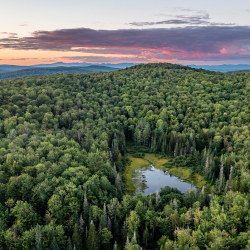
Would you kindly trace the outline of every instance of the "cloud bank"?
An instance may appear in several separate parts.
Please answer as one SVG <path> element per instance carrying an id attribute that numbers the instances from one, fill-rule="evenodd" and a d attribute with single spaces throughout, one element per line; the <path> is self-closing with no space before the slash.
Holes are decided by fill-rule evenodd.
<path id="1" fill-rule="evenodd" d="M 0 49 L 33 50 L 62 51 L 70 51 L 95 54 L 98 57 L 111 55 L 115 57 L 134 58 L 146 61 L 151 60 L 170 60 L 172 59 L 193 61 L 191 60 L 206 61 L 235 60 L 250 59 L 250 30 L 249 26 L 224 26 L 209 25 L 205 26 L 194 26 L 171 28 L 132 29 L 114 30 L 97 30 L 85 28 L 63 29 L 52 31 L 36 31 L 27 37 L 18 37 L 14 33 L 5 38 L 0 39 Z M 187 19 L 188 22 L 199 21 L 197 17 L 194 19 Z M 205 15 L 200 19 L 204 22 Z M 183 16 L 180 20 L 186 20 Z"/>

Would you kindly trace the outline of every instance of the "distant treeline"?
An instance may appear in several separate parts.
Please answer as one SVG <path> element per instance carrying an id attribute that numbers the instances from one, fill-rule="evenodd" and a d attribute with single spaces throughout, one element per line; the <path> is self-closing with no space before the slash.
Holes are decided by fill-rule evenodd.
<path id="1" fill-rule="evenodd" d="M 112 71 L 117 69 L 109 67 L 103 66 L 87 66 L 85 67 L 58 67 L 38 68 L 31 68 L 18 70 L 14 71 L 6 72 L 0 69 L 0 79 L 16 78 L 21 77 L 29 76 L 42 75 L 49 75 L 59 73 L 65 73 L 63 74 L 72 73 L 81 73 L 100 72 L 107 72 Z"/>

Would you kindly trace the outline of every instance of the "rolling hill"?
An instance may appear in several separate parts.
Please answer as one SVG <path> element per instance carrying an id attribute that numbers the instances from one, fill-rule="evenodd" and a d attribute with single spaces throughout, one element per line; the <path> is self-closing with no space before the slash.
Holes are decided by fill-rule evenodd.
<path id="1" fill-rule="evenodd" d="M 58 73 L 64 73 L 62 74 L 71 73 L 82 73 L 101 72 L 108 72 L 113 71 L 118 69 L 104 66 L 99 66 L 95 65 L 97 66 L 76 67 L 60 67 L 40 68 L 30 68 L 13 71 L 5 72 L 1 72 L 0 70 L 0 79 L 5 79 L 21 77 L 29 76 L 44 75 L 50 75 Z"/>
<path id="2" fill-rule="evenodd" d="M 109 67 L 119 69 L 125 68 L 137 65 L 138 64 L 132 63 L 127 63 L 109 64 L 104 63 L 100 64 L 96 64 L 81 62 L 83 63 L 71 63 L 55 62 L 57 63 L 47 64 L 40 64 L 27 66 L 23 66 L 4 64 L 0 65 L 0 72 L 3 71 L 15 71 L 24 69 L 41 68 L 49 68 L 68 67 L 86 67 L 90 66 Z"/>
<path id="3" fill-rule="evenodd" d="M 199 68 L 212 71 L 224 72 L 225 73 L 235 71 L 250 70 L 250 65 L 248 64 L 239 64 L 235 65 L 231 64 L 226 64 L 222 65 L 187 65 L 192 68 L 196 68 L 199 69 Z"/>
<path id="4" fill-rule="evenodd" d="M 250 69 L 246 70 L 242 70 L 232 71 L 225 72 L 229 74 L 236 73 L 243 73 L 250 72 Z"/>

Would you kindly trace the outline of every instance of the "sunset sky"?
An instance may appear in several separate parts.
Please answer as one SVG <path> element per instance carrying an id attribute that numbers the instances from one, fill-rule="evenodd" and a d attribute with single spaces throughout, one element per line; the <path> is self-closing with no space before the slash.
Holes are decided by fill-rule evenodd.
<path id="1" fill-rule="evenodd" d="M 207 64 L 250 64 L 250 5 L 249 0 L 202 0 L 128 0 L 124 1 L 118 0 L 18 0 L 2 0 L 0 4 L 0 64 L 29 65 L 43 63 L 66 62 L 111 63 L 132 62 L 142 63 L 153 62 L 165 62 L 202 65 Z"/>

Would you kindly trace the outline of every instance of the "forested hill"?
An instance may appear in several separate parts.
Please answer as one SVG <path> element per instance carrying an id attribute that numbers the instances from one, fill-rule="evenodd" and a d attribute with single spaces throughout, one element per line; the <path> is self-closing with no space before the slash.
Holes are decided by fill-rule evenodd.
<path id="1" fill-rule="evenodd" d="M 8 72 L 4 72 L 0 70 L 0 79 L 4 79 L 22 77 L 28 76 L 45 75 L 49 75 L 59 73 L 65 73 L 63 74 L 72 73 L 81 73 L 100 72 L 107 72 L 115 70 L 117 70 L 118 69 L 104 66 L 92 65 L 94 66 L 76 67 L 49 67 L 35 68 L 30 68 L 13 71 Z"/>
<path id="2" fill-rule="evenodd" d="M 236 73 L 239 73 L 250 72 L 250 70 L 240 70 L 238 71 L 232 71 L 226 72 L 230 74 Z"/>
<path id="3" fill-rule="evenodd" d="M 155 64 L 139 65 L 129 68 L 112 72 L 83 74 L 61 74 L 0 81 L 0 249 L 92 249 L 137 249 L 250 249 L 249 203 L 250 175 L 249 171 L 250 159 L 249 105 L 250 89 L 250 73 L 225 74 L 169 64 Z M 166 187 L 154 195 L 132 197 L 125 194 L 122 175 L 125 165 L 128 161 L 126 154 L 126 144 L 128 140 L 133 142 L 137 150 L 161 153 L 171 159 L 168 164 L 190 167 L 193 172 L 203 175 L 209 185 L 197 191 L 189 191 L 183 194 L 176 189 Z"/>

